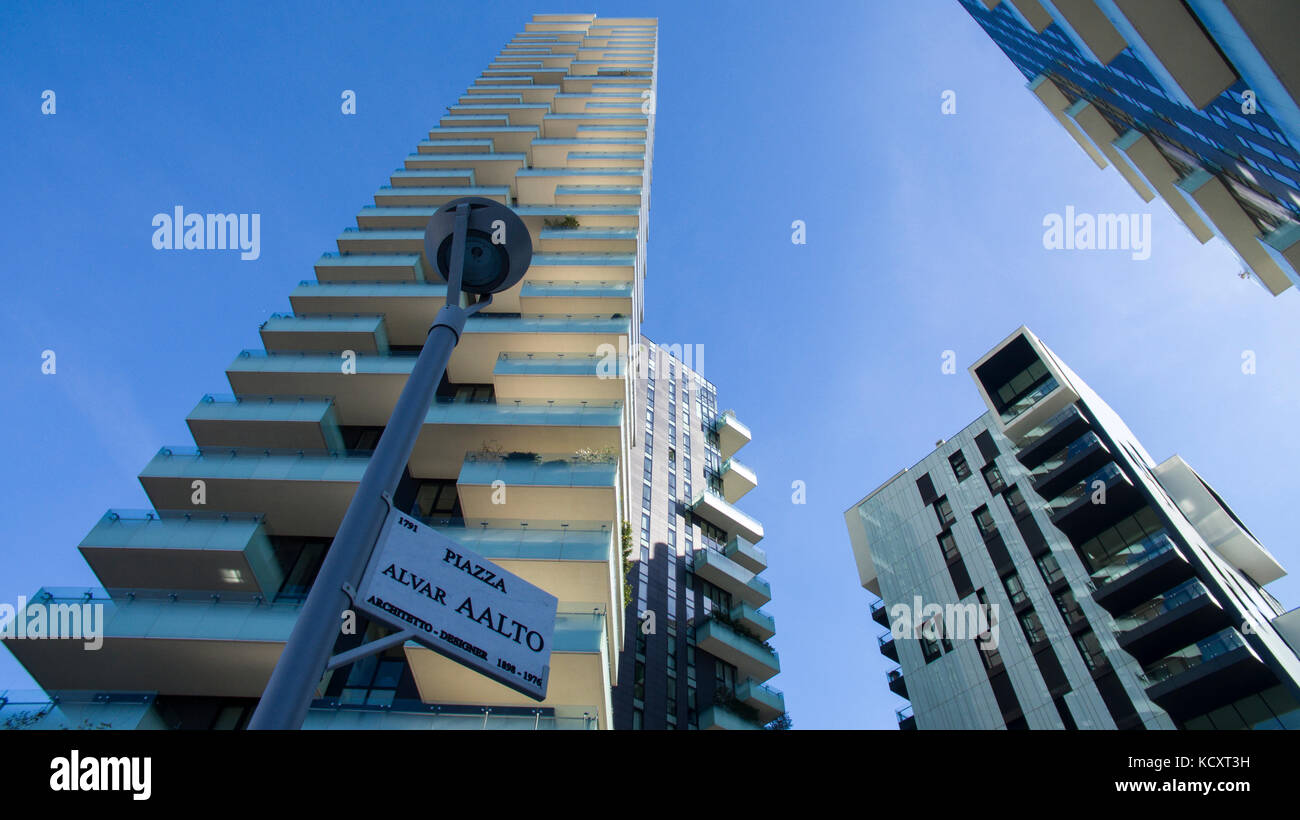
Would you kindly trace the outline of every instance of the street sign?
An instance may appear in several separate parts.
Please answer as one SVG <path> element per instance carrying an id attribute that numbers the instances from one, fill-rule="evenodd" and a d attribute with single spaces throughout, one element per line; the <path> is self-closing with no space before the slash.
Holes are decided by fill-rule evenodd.
<path id="1" fill-rule="evenodd" d="M 510 573 L 427 526 L 394 509 L 389 512 L 355 596 L 355 607 L 378 620 L 413 633 L 413 640 L 538 701 L 545 699 L 549 676 L 551 648 L 558 602 L 556 597 Z"/>

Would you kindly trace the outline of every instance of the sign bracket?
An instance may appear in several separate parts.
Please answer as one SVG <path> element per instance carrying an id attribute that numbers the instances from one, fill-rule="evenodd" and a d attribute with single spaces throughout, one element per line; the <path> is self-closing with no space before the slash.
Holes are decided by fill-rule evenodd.
<path id="1" fill-rule="evenodd" d="M 364 644 L 332 656 L 327 663 L 326 670 L 330 671 L 398 645 L 415 636 L 415 630 L 405 629 L 400 631 Z"/>

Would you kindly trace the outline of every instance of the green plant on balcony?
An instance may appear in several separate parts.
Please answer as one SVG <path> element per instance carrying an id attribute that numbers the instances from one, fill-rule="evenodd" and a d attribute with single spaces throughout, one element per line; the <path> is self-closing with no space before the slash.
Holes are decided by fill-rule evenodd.
<path id="1" fill-rule="evenodd" d="M 555 228 L 574 229 L 579 227 L 579 221 L 574 215 L 567 215 L 562 218 L 550 218 L 544 219 L 544 226 L 550 228 Z"/>
<path id="2" fill-rule="evenodd" d="M 574 452 L 574 459 L 579 462 L 588 463 L 607 463 L 612 462 L 616 459 L 617 453 L 614 447 L 610 446 L 599 448 L 582 448 Z"/>
<path id="3" fill-rule="evenodd" d="M 514 451 L 504 455 L 504 460 L 515 462 L 530 462 L 535 463 L 540 462 L 540 455 L 533 452 Z"/>
<path id="4" fill-rule="evenodd" d="M 762 646 L 774 655 L 776 651 L 768 641 L 762 639 L 746 627 L 734 620 L 720 608 L 715 608 L 711 614 L 710 618 L 723 624 L 736 633 Z"/>
<path id="5" fill-rule="evenodd" d="M 714 689 L 713 703 L 718 705 L 750 723 L 755 724 L 760 724 L 759 713 L 757 709 L 746 704 L 736 698 L 733 691 L 721 689 Z"/>
<path id="6" fill-rule="evenodd" d="M 35 711 L 26 711 L 17 713 L 6 718 L 0 725 L 0 730 L 19 730 L 24 729 L 38 722 L 45 716 L 46 712 L 42 710 Z"/>
<path id="7" fill-rule="evenodd" d="M 632 553 L 632 529 L 629 521 L 623 520 L 621 530 L 621 547 L 622 565 L 623 587 L 625 606 L 630 606 L 632 602 L 632 586 L 629 578 L 632 567 L 631 557 Z"/>
<path id="8" fill-rule="evenodd" d="M 783 713 L 763 727 L 767 730 L 788 730 L 793 728 L 793 721 L 788 713 Z"/>

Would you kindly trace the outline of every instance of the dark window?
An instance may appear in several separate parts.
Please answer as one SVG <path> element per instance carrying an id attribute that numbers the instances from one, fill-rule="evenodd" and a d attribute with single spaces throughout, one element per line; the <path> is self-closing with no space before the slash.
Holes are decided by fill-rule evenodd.
<path id="1" fill-rule="evenodd" d="M 917 479 L 916 484 L 923 503 L 928 504 L 933 503 L 937 496 L 933 481 L 927 472 Z"/>
<path id="2" fill-rule="evenodd" d="M 1002 491 L 1007 486 L 998 468 L 995 463 L 991 463 L 982 468 L 982 474 L 991 493 L 996 494 Z"/>
<path id="3" fill-rule="evenodd" d="M 991 461 L 1000 453 L 989 432 L 987 430 L 978 434 L 975 438 L 975 442 L 979 450 L 985 461 Z"/>
<path id="4" fill-rule="evenodd" d="M 996 532 L 997 528 L 987 506 L 982 506 L 973 512 L 973 517 L 982 536 L 987 537 Z"/>
<path id="5" fill-rule="evenodd" d="M 1031 610 L 1022 614 L 1019 619 L 1027 640 L 1031 646 L 1038 644 L 1046 640 L 1046 634 L 1040 619 L 1036 613 Z"/>
<path id="6" fill-rule="evenodd" d="M 1063 696 L 1054 698 L 1054 704 L 1065 729 L 1070 730 L 1077 730 L 1077 725 L 1074 720 L 1066 703 Z"/>
<path id="7" fill-rule="evenodd" d="M 1073 624 L 1086 619 L 1082 610 L 1072 591 L 1067 589 L 1053 596 L 1058 608 L 1067 624 Z"/>
<path id="8" fill-rule="evenodd" d="M 941 653 L 938 641 L 921 634 L 920 642 L 924 658 L 927 664 L 939 658 Z"/>
<path id="9" fill-rule="evenodd" d="M 941 496 L 934 504 L 934 508 L 939 522 L 944 529 L 951 527 L 955 522 L 955 518 L 950 504 L 945 496 Z"/>
<path id="10" fill-rule="evenodd" d="M 966 460 L 962 451 L 959 450 L 948 457 L 949 463 L 958 482 L 963 481 L 971 475 L 971 470 Z"/>
<path id="11" fill-rule="evenodd" d="M 1075 641 L 1083 659 L 1090 670 L 1095 671 L 1106 666 L 1105 654 L 1095 634 L 1090 630 L 1076 637 Z"/>
<path id="12" fill-rule="evenodd" d="M 946 531 L 938 536 L 939 545 L 946 561 L 950 562 L 960 558 L 960 554 L 954 538 L 950 531 Z"/>
<path id="13" fill-rule="evenodd" d="M 1018 487 L 1013 485 L 1004 493 L 1003 497 L 1013 517 L 1018 518 L 1029 513 L 1028 505 Z"/>
<path id="14" fill-rule="evenodd" d="M 1014 572 L 1002 578 L 1002 582 L 1009 598 L 1013 606 L 1018 606 L 1028 600 L 1027 594 L 1024 589 L 1022 583 L 1017 574 Z"/>
<path id="15" fill-rule="evenodd" d="M 1064 577 L 1064 573 L 1054 555 L 1048 553 L 1037 558 L 1036 562 L 1044 580 L 1049 586 Z"/>

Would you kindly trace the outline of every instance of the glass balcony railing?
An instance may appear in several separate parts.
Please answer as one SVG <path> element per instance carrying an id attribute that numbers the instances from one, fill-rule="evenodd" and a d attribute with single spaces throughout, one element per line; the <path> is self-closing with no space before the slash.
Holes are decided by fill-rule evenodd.
<path id="1" fill-rule="evenodd" d="M 1058 496 L 1049 503 L 1049 513 L 1054 514 L 1059 513 L 1081 499 L 1089 496 L 1094 490 L 1093 482 L 1100 481 L 1106 484 L 1119 477 L 1123 474 L 1114 463 L 1108 463 L 1088 476 L 1078 483 Z"/>
<path id="2" fill-rule="evenodd" d="M 1079 413 L 1072 403 L 1022 436 L 1019 445 L 1020 450 L 1028 449 L 1045 436 L 1051 433 L 1061 424 L 1074 415 Z"/>
<path id="3" fill-rule="evenodd" d="M 1234 628 L 1228 627 L 1209 637 L 1176 651 L 1145 667 L 1140 677 L 1150 687 L 1241 647 L 1246 646 L 1244 639 Z"/>
<path id="4" fill-rule="evenodd" d="M 546 454 L 523 452 L 500 454 L 479 452 L 467 454 L 459 478 L 460 484 L 489 485 L 498 480 L 504 481 L 507 486 L 613 487 L 617 474 L 617 458 L 614 454 L 594 451 L 578 456 L 571 454 Z"/>
<path id="5" fill-rule="evenodd" d="M 1100 438 L 1094 433 L 1089 431 L 1064 447 L 1049 456 L 1031 472 L 1031 478 L 1036 482 L 1049 475 L 1071 460 L 1078 456 L 1099 448 L 1102 444 Z"/>
<path id="6" fill-rule="evenodd" d="M 228 479 L 295 480 L 300 481 L 359 481 L 372 455 L 372 451 L 340 450 L 336 451 L 269 448 L 226 447 L 221 448 L 163 447 L 140 473 L 141 477 L 214 477 Z"/>
<path id="7" fill-rule="evenodd" d="M 615 377 L 625 375 L 626 367 L 617 356 L 603 356 L 595 354 L 538 354 L 500 353 L 494 369 L 494 375 L 543 375 L 598 376 L 606 372 Z"/>
<path id="8" fill-rule="evenodd" d="M 1148 622 L 1189 602 L 1202 597 L 1212 597 L 1204 585 L 1197 579 L 1193 578 L 1140 605 L 1131 611 L 1115 619 L 1116 629 L 1121 632 L 1132 630 Z"/>
<path id="9" fill-rule="evenodd" d="M 1049 377 L 1044 383 L 1019 399 L 1002 411 L 1001 416 L 1004 423 L 1009 423 L 1030 409 L 1048 395 L 1059 387 L 1059 382 L 1053 377 Z"/>
<path id="10" fill-rule="evenodd" d="M 619 427 L 622 416 L 622 401 L 585 401 L 569 404 L 554 402 L 537 403 L 482 401 L 471 401 L 439 396 L 431 406 L 426 416 L 426 423 L 506 425 L 605 426 Z"/>
<path id="11" fill-rule="evenodd" d="M 147 721 L 157 694 L 153 692 L 131 692 L 58 690 L 47 692 L 40 690 L 0 690 L 0 730 L 112 730 L 131 730 L 139 728 L 161 728 L 160 721 Z"/>
<path id="12" fill-rule="evenodd" d="M 1121 578 L 1151 560 L 1170 551 L 1175 549 L 1175 545 L 1166 532 L 1161 531 L 1144 538 L 1107 557 L 1106 562 L 1091 573 L 1091 580 L 1094 587 L 1098 589 Z"/>
<path id="13" fill-rule="evenodd" d="M 582 716 L 555 715 L 552 710 L 485 706 L 480 707 L 427 704 L 417 700 L 395 700 L 384 707 L 344 703 L 337 699 L 319 699 L 313 702 L 304 724 L 303 729 L 345 730 L 350 729 L 421 729 L 488 730 L 594 730 L 599 727 L 596 715 Z"/>
<path id="14" fill-rule="evenodd" d="M 901 723 L 914 716 L 914 709 L 913 705 L 910 704 L 895 711 L 897 721 Z"/>
<path id="15" fill-rule="evenodd" d="M 538 282 L 524 282 L 520 294 L 521 298 L 630 298 L 633 293 L 633 285 L 629 282 L 580 282 L 540 281 Z"/>

